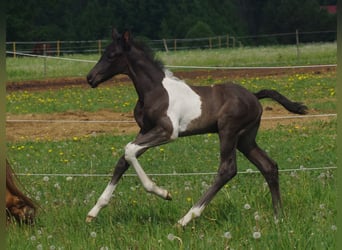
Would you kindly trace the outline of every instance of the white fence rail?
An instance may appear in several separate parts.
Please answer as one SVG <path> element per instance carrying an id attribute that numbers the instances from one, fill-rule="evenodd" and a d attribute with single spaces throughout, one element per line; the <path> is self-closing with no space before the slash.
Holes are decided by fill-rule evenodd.
<path id="1" fill-rule="evenodd" d="M 280 38 L 283 40 L 282 44 L 295 44 L 299 45 L 300 42 L 319 42 L 328 40 L 332 41 L 336 41 L 336 31 L 324 31 L 302 32 L 296 30 L 295 32 L 274 34 L 264 34 L 252 36 L 236 36 L 228 34 L 218 36 L 189 39 L 180 39 L 178 38 L 155 40 L 142 39 L 154 50 L 169 51 L 196 49 L 233 48 L 248 45 L 267 45 L 280 43 L 276 40 Z M 8 54 L 14 57 L 19 53 L 23 53 L 39 55 L 55 55 L 57 56 L 69 54 L 87 54 L 102 53 L 105 47 L 110 41 L 106 40 L 69 41 L 62 41 L 59 40 L 55 41 L 30 41 L 32 42 L 14 41 L 6 42 L 6 51 L 12 52 Z"/>

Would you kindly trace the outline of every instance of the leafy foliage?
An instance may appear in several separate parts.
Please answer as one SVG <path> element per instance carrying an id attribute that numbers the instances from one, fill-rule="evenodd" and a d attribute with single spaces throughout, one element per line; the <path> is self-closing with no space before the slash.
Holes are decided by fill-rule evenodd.
<path id="1" fill-rule="evenodd" d="M 260 1 L 248 0 L 239 1 L 199 0 L 188 1 L 180 0 L 169 1 L 139 0 L 77 0 L 72 1 L 66 0 L 55 1 L 29 0 L 7 1 L 7 32 L 6 36 L 8 41 L 71 40 L 101 39 L 108 38 L 109 32 L 112 26 L 131 29 L 136 35 L 147 37 L 151 39 L 172 38 L 184 38 L 197 23 L 206 23 L 209 29 L 215 34 L 221 35 L 229 33 L 235 36 L 253 35 L 265 33 L 294 32 L 297 28 L 303 31 L 336 30 L 336 15 L 329 14 L 324 10 L 320 8 L 320 4 L 335 4 L 330 1 L 308 0 L 304 1 L 288 0 L 264 0 Z M 319 37 L 324 40 L 335 40 L 335 35 L 331 36 Z"/>
<path id="2" fill-rule="evenodd" d="M 201 21 L 198 21 L 188 32 L 186 35 L 186 38 L 192 38 L 205 37 L 209 37 L 214 36 L 214 34 L 209 25 Z"/>

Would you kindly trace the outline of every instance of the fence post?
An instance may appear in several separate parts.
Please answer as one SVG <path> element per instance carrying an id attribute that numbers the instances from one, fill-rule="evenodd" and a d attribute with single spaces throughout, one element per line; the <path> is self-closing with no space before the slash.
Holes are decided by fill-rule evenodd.
<path id="1" fill-rule="evenodd" d="M 232 37 L 233 43 L 233 48 L 235 48 L 235 37 Z"/>
<path id="2" fill-rule="evenodd" d="M 163 44 L 166 51 L 167 52 L 169 52 L 167 44 L 165 39 L 163 39 Z"/>
<path id="3" fill-rule="evenodd" d="M 101 41 L 101 40 L 98 40 L 98 51 L 100 56 L 101 54 L 102 47 L 101 49 L 102 46 Z"/>
<path id="4" fill-rule="evenodd" d="M 299 43 L 299 36 L 298 29 L 296 29 L 296 41 L 297 55 L 297 59 L 298 61 L 300 56 Z"/>
<path id="5" fill-rule="evenodd" d="M 213 38 L 209 37 L 209 48 L 212 49 L 212 39 Z"/>
<path id="6" fill-rule="evenodd" d="M 43 50 L 44 60 L 44 78 L 46 78 L 46 67 L 47 69 L 46 60 L 46 45 L 44 42 L 43 46 Z"/>
<path id="7" fill-rule="evenodd" d="M 43 46 L 44 60 L 44 78 L 46 78 L 46 45 L 44 42 Z"/>
<path id="8" fill-rule="evenodd" d="M 57 46 L 57 57 L 61 56 L 60 55 L 60 42 L 58 39 L 57 43 L 56 48 Z"/>
<path id="9" fill-rule="evenodd" d="M 175 39 L 174 42 L 174 51 L 178 50 L 177 49 L 177 39 Z"/>
<path id="10" fill-rule="evenodd" d="M 16 58 L 16 44 L 17 43 L 13 42 L 13 57 Z"/>
<path id="11" fill-rule="evenodd" d="M 226 43 L 228 49 L 229 47 L 229 34 L 227 34 L 226 39 Z"/>

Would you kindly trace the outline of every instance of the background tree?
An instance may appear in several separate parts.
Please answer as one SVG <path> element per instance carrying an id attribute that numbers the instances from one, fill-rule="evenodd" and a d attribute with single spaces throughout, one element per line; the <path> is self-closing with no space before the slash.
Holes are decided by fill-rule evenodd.
<path id="1" fill-rule="evenodd" d="M 301 1 L 293 0 L 231 0 L 227 1 L 217 0 L 180 0 L 166 1 L 148 0 L 142 1 L 136 0 L 17 0 L 15 1 L 7 1 L 6 11 L 7 21 L 7 31 L 6 37 L 8 41 L 33 41 L 56 40 L 89 40 L 109 38 L 111 26 L 115 26 L 122 29 L 127 28 L 131 29 L 136 36 L 142 36 L 151 39 L 174 38 L 183 38 L 199 23 L 205 23 L 215 35 L 247 36 L 287 32 L 294 32 L 297 28 L 301 31 L 336 30 L 336 15 L 328 14 L 326 10 L 321 9 L 320 5 L 336 4 L 336 0 L 305 0 Z M 332 40 L 336 39 L 336 34 L 330 36 L 312 37 L 308 40 L 315 38 Z M 271 42 L 280 43 L 289 42 L 281 38 L 275 38 Z M 259 41 L 255 39 L 245 41 L 246 44 Z"/>

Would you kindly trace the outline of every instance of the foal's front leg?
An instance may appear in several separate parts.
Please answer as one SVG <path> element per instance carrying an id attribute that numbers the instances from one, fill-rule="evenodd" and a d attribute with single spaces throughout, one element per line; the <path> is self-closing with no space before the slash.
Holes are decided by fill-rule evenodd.
<path id="1" fill-rule="evenodd" d="M 159 196 L 164 199 L 168 200 L 172 200 L 170 193 L 166 190 L 156 185 L 146 174 L 137 159 L 137 156 L 143 154 L 141 153 L 149 148 L 166 143 L 171 140 L 170 139 L 169 133 L 160 127 L 157 127 L 145 134 L 139 134 L 135 141 L 128 143 L 125 148 L 125 158 L 128 163 L 132 165 L 136 172 L 143 186 L 147 192 L 153 193 Z"/>
<path id="2" fill-rule="evenodd" d="M 149 192 L 154 193 L 163 198 L 167 200 L 171 200 L 171 196 L 169 192 L 159 187 L 151 181 L 142 168 L 139 163 L 137 159 L 140 155 L 144 153 L 148 148 L 162 144 L 170 141 L 170 134 L 164 129 L 160 127 L 156 127 L 147 133 L 139 133 L 135 141 L 127 144 L 125 148 L 125 155 L 121 157 L 116 166 L 114 172 L 113 176 L 111 180 L 97 201 L 95 205 L 89 212 L 86 219 L 87 222 L 91 222 L 98 214 L 103 207 L 107 206 L 116 187 L 118 182 L 124 173 L 128 168 L 131 163 L 135 170 L 145 189 Z"/>
<path id="3" fill-rule="evenodd" d="M 119 180 L 122 176 L 124 172 L 128 169 L 129 165 L 127 161 L 123 158 L 125 157 L 123 155 L 119 160 L 116 166 L 111 180 L 108 184 L 104 191 L 101 195 L 97 201 L 95 205 L 89 212 L 86 219 L 86 222 L 91 222 L 98 214 L 103 207 L 107 206 L 110 200 Z"/>

